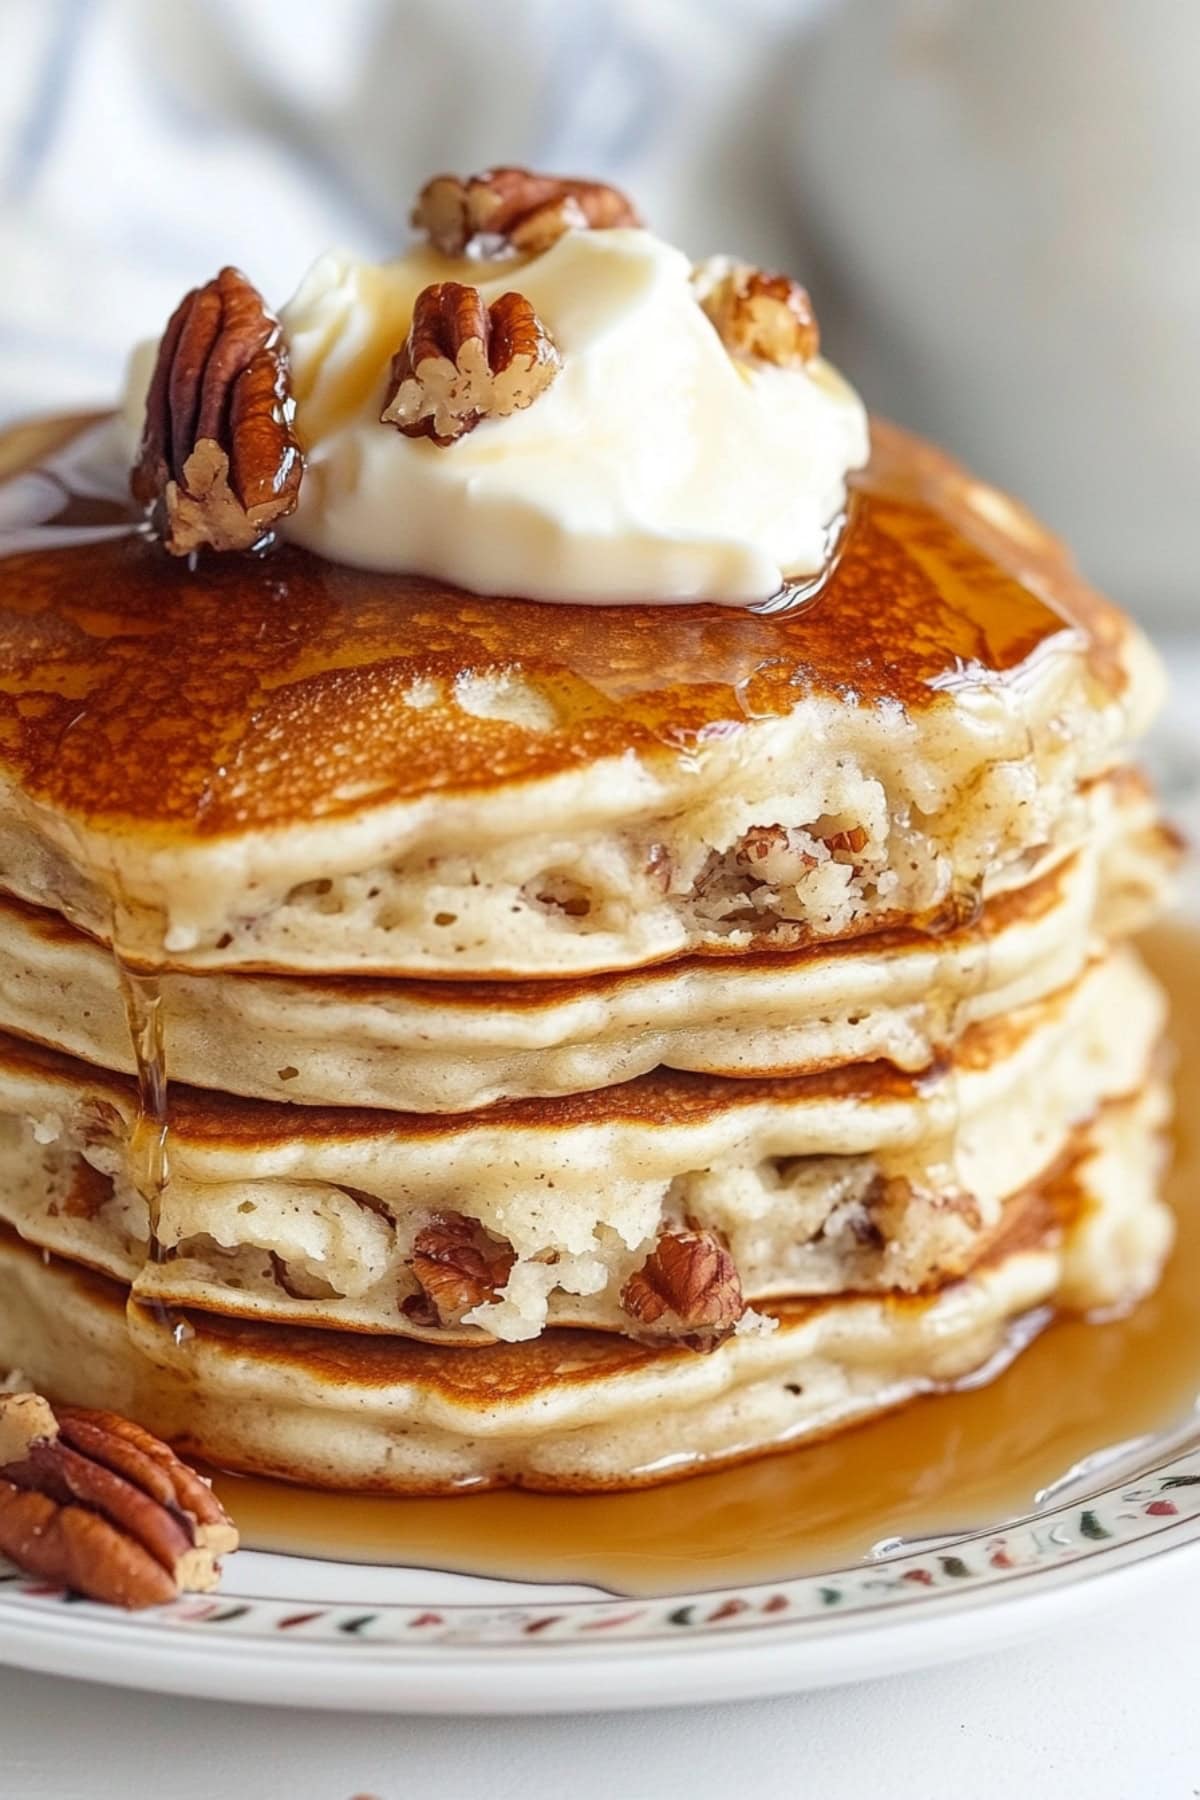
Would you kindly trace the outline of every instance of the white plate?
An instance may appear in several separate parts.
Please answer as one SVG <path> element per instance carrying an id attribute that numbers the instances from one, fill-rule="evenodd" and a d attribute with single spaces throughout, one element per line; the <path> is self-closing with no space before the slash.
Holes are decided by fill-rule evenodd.
<path id="1" fill-rule="evenodd" d="M 675 1704 L 798 1691 L 949 1660 L 1029 1636 L 1121 1595 L 1134 1583 L 1174 1568 L 1200 1542 L 1200 1437 L 1168 1459 L 1091 1485 L 1078 1481 L 1072 1497 L 997 1530 L 952 1536 L 849 1567 L 760 1586 L 625 1601 L 586 1590 L 243 1552 L 229 1563 L 222 1593 L 131 1616 L 78 1600 L 0 1567 L 0 1659 L 22 1667 L 131 1687 L 240 1701 L 395 1712 L 541 1712 Z"/>

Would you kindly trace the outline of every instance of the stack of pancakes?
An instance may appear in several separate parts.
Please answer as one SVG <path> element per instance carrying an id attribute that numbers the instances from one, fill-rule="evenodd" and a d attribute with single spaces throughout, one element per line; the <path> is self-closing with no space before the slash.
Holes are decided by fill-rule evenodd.
<path id="1" fill-rule="evenodd" d="M 879 425 L 838 568 L 813 606 L 766 618 L 701 606 L 593 608 L 478 599 L 432 582 L 331 566 L 296 548 L 180 566 L 140 535 L 0 559 L 0 1356 L 58 1399 L 124 1409 L 213 1462 L 330 1485 L 408 1493 L 488 1483 L 588 1489 L 650 1480 L 821 1433 L 983 1368 L 1056 1309 L 1122 1306 L 1154 1282 L 1171 1237 L 1157 1188 L 1167 1097 L 1160 1056 L 1164 1002 L 1126 940 L 1161 904 L 1174 849 L 1127 754 L 1158 700 L 1159 669 L 1137 629 L 1081 583 L 1060 548 L 1021 510 L 912 439 Z M 153 1043 L 160 1026 L 169 1082 L 161 1115 Z"/>

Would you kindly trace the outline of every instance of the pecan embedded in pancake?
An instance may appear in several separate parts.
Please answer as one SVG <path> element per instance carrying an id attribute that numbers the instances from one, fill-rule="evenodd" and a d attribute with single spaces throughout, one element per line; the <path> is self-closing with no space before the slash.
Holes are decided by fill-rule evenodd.
<path id="1" fill-rule="evenodd" d="M 664 1233 L 640 1269 L 631 1276 L 622 1293 L 622 1302 L 632 1319 L 654 1337 L 675 1337 L 699 1349 L 712 1349 L 733 1331 L 746 1309 L 736 1264 L 721 1239 L 712 1230 L 687 1228 Z"/>
<path id="2" fill-rule="evenodd" d="M 430 1321 L 446 1325 L 459 1323 L 467 1312 L 496 1298 L 508 1280 L 515 1258 L 511 1246 L 490 1235 L 478 1222 L 454 1211 L 436 1214 L 415 1237 L 411 1267 L 422 1293 L 431 1315 Z"/>

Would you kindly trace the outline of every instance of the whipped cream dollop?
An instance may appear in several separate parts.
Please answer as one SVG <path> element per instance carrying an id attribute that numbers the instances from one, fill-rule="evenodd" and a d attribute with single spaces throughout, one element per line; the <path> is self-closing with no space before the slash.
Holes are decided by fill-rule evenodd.
<path id="1" fill-rule="evenodd" d="M 297 509 L 279 533 L 326 558 L 373 569 L 427 574 L 481 593 L 594 603 L 705 600 L 743 607 L 767 601 L 788 584 L 820 575 L 846 498 L 846 476 L 868 457 L 867 418 L 859 397 L 825 360 L 787 369 L 733 357 L 697 301 L 687 256 L 644 230 L 571 230 L 535 259 L 459 262 L 424 247 L 383 265 L 335 251 L 318 259 L 281 315 L 291 359 L 296 429 L 308 462 Z M 380 423 L 392 357 L 406 337 L 418 292 L 448 278 L 477 286 L 486 305 L 513 288 L 528 298 L 558 350 L 562 365 L 550 386 L 522 411 L 483 420 L 448 447 Z M 148 365 L 131 375 L 129 418 L 139 423 Z"/>

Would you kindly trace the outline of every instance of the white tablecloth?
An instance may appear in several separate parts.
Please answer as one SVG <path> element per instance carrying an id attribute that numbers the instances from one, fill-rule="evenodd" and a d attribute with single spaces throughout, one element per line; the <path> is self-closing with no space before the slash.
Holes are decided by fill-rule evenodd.
<path id="1" fill-rule="evenodd" d="M 796 1698 L 640 1714 L 519 1720 L 395 1719 L 309 1714 L 148 1697 L 0 1671 L 0 1792 L 6 1800 L 137 1800 L 152 1793 L 174 1800 L 347 1800 L 366 1793 L 382 1800 L 538 1800 L 558 1794 L 565 1800 L 807 1800 L 1014 1800 L 1189 1800 L 1200 1791 L 1200 1710 L 1196 1698 L 1196 1622 L 1200 1614 L 1200 1566 L 1189 1560 L 1187 1580 L 1154 1583 L 1148 1601 L 1095 1617 L 1069 1634 L 951 1668 Z"/>

